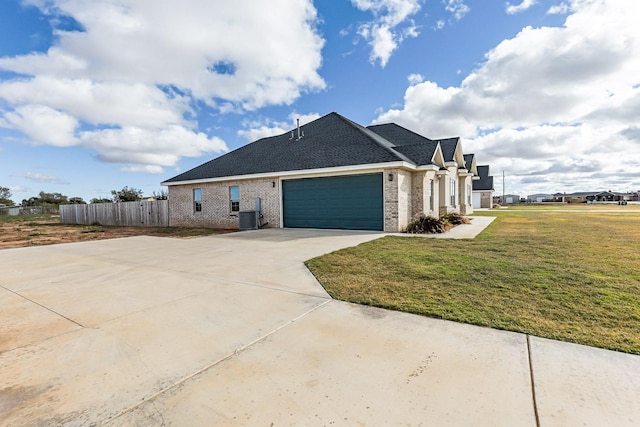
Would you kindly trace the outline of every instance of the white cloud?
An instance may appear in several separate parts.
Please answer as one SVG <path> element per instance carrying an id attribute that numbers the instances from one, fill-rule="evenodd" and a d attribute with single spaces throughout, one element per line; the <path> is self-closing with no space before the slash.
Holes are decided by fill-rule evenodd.
<path id="1" fill-rule="evenodd" d="M 104 129 L 92 131 L 84 131 L 79 136 L 82 146 L 96 150 L 99 154 L 100 160 L 115 163 L 142 165 L 150 170 L 160 170 L 148 167 L 157 166 L 174 166 L 180 157 L 197 157 L 209 152 L 219 152 L 228 151 L 225 142 L 215 137 L 210 137 L 201 132 L 195 132 L 182 126 L 172 125 L 160 130 L 152 130 L 135 127 L 126 127 L 119 129 Z"/>
<path id="2" fill-rule="evenodd" d="M 16 107 L 14 111 L 5 114 L 5 119 L 8 125 L 28 136 L 33 144 L 40 145 L 50 145 L 60 147 L 67 147 L 77 145 L 78 141 L 75 137 L 74 132 L 78 125 L 78 120 L 74 117 L 65 113 L 43 105 L 26 105 L 24 106 Z"/>
<path id="3" fill-rule="evenodd" d="M 30 193 L 32 192 L 31 188 L 26 187 L 17 185 L 18 186 L 9 186 L 8 188 L 14 193 Z"/>
<path id="4" fill-rule="evenodd" d="M 548 9 L 547 14 L 551 15 L 560 14 L 567 14 L 570 10 L 570 9 L 569 5 L 565 3 L 560 3 L 562 4 L 552 6 Z"/>
<path id="5" fill-rule="evenodd" d="M 67 113 L 78 119 L 91 124 L 104 125 L 139 126 L 149 128 L 161 128 L 169 124 L 183 124 L 188 121 L 182 116 L 190 111 L 188 98 L 184 96 L 167 94 L 153 85 L 138 83 L 124 83 L 115 81 L 105 82 L 80 79 L 59 78 L 44 75 L 34 77 L 29 80 L 15 80 L 0 83 L 0 96 L 13 105 L 44 105 Z"/>
<path id="6" fill-rule="evenodd" d="M 370 59 L 372 63 L 378 61 L 382 67 L 386 66 L 392 54 L 406 38 L 419 36 L 418 29 L 410 18 L 420 10 L 420 0 L 350 0 L 358 10 L 371 12 L 375 20 L 359 25 L 358 34 L 364 38 L 370 45 L 372 49 Z"/>
<path id="7" fill-rule="evenodd" d="M 252 142 L 262 138 L 278 135 L 280 135 L 293 129 L 297 126 L 297 119 L 299 119 L 301 126 L 322 117 L 317 113 L 299 114 L 295 113 L 289 114 L 289 122 L 283 122 L 268 120 L 264 122 L 256 121 L 248 122 L 244 124 L 247 129 L 238 131 L 238 135 L 244 137 L 248 142 Z"/>
<path id="8" fill-rule="evenodd" d="M 37 173 L 28 172 L 23 174 L 12 174 L 11 177 L 19 177 L 27 179 L 34 182 L 43 183 L 69 184 L 65 181 L 56 176 L 48 175 Z M 15 191 L 20 191 L 19 189 Z M 15 187 L 18 188 L 20 187 Z"/>
<path id="9" fill-rule="evenodd" d="M 424 81 L 424 76 L 421 75 L 421 74 L 413 73 L 415 74 L 410 74 L 407 78 L 410 84 L 413 85 L 421 83 Z"/>
<path id="10" fill-rule="evenodd" d="M 640 135 L 635 127 L 640 106 L 640 36 L 635 18 L 640 12 L 640 5 L 623 0 L 588 0 L 571 4 L 575 11 L 560 28 L 525 28 L 514 38 L 503 41 L 485 55 L 485 62 L 465 78 L 460 86 L 444 88 L 433 82 L 411 83 L 406 90 L 403 107 L 386 111 L 376 119 L 376 123 L 393 121 L 433 138 L 461 135 L 464 139 L 465 152 L 476 152 L 479 162 L 490 162 L 495 173 L 501 169 L 528 179 L 512 178 L 520 189 L 554 191 L 572 183 L 584 189 L 600 189 L 604 186 L 617 187 L 621 192 L 640 185 Z M 613 152 L 625 158 L 623 163 L 611 161 Z M 541 177 L 538 188 L 530 182 Z"/>
<path id="11" fill-rule="evenodd" d="M 465 4 L 463 0 L 443 0 L 443 4 L 445 4 L 445 10 L 449 12 L 453 15 L 456 20 L 461 20 L 466 14 L 470 12 L 470 8 Z"/>
<path id="12" fill-rule="evenodd" d="M 520 4 L 516 5 L 512 5 L 511 3 L 507 2 L 506 5 L 506 13 L 511 15 L 519 13 L 525 11 L 534 5 L 537 4 L 537 0 L 523 0 Z"/>
<path id="13" fill-rule="evenodd" d="M 160 166 L 152 165 L 140 166 L 142 165 L 136 165 L 134 166 L 130 166 L 121 168 L 122 171 L 130 173 L 139 173 L 143 172 L 144 173 L 159 174 L 164 173 L 164 168 Z"/>
<path id="14" fill-rule="evenodd" d="M 74 19 L 85 31 L 55 30 L 55 42 L 47 52 L 0 58 L 0 69 L 16 73 L 21 76 L 0 83 L 0 125 L 23 132 L 33 143 L 59 146 L 82 145 L 97 150 L 100 159 L 138 165 L 150 171 L 158 171 L 154 167 L 173 166 L 181 157 L 227 150 L 224 141 L 198 131 L 196 106 L 201 103 L 217 108 L 221 114 L 253 110 L 270 105 L 290 104 L 304 92 L 322 90 L 326 84 L 317 72 L 322 64 L 321 50 L 325 42 L 317 33 L 317 16 L 311 0 L 278 0 L 269 2 L 210 0 L 165 0 L 160 8 L 156 3 L 127 0 L 95 2 L 83 0 L 28 0 L 23 3 L 38 7 L 54 25 L 62 17 Z M 291 58 L 296 58 L 296 67 L 291 67 Z"/>

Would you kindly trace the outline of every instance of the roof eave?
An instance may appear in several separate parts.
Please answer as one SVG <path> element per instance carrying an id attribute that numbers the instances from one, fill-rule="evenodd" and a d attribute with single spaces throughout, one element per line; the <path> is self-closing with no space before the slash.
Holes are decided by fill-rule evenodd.
<path id="1" fill-rule="evenodd" d="M 371 171 L 380 171 L 384 169 L 395 168 L 399 168 L 411 170 L 416 170 L 417 166 L 415 164 L 403 161 L 398 161 L 394 162 L 390 162 L 344 166 L 325 168 L 309 169 L 286 171 L 280 171 L 264 173 L 220 177 L 170 182 L 165 181 L 160 184 L 166 186 L 188 185 L 212 183 L 229 181 L 250 180 L 250 179 L 285 178 L 305 175 L 326 174 L 337 174 L 347 172 L 354 172 L 360 171 L 364 172 Z"/>

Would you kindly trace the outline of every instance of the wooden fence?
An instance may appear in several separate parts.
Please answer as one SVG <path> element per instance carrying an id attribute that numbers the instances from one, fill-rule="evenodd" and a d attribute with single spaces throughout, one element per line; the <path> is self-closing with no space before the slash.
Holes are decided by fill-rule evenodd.
<path id="1" fill-rule="evenodd" d="M 103 225 L 132 226 L 169 226 L 168 205 L 168 200 L 159 200 L 157 201 L 147 201 L 129 202 L 111 203 L 60 205 L 60 219 L 61 223 L 70 224 L 83 224 L 90 225 L 96 223 Z"/>

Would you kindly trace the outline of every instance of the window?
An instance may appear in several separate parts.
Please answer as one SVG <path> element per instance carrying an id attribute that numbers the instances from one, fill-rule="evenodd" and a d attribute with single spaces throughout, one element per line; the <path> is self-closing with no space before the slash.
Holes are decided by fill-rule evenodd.
<path id="1" fill-rule="evenodd" d="M 233 212 L 238 212 L 240 209 L 240 196 L 239 187 L 237 186 L 232 186 L 229 188 L 230 206 L 230 211 Z"/>
<path id="2" fill-rule="evenodd" d="M 430 189 L 429 202 L 430 210 L 433 211 L 434 209 L 434 180 L 430 180 Z"/>
<path id="3" fill-rule="evenodd" d="M 456 180 L 452 178 L 450 178 L 450 205 L 452 206 L 456 206 Z"/>
<path id="4" fill-rule="evenodd" d="M 471 206 L 472 204 L 472 187 L 471 185 L 467 185 L 467 205 Z"/>
<path id="5" fill-rule="evenodd" d="M 195 189 L 193 189 L 193 196 L 194 212 L 201 212 L 202 210 L 202 195 L 200 187 Z"/>

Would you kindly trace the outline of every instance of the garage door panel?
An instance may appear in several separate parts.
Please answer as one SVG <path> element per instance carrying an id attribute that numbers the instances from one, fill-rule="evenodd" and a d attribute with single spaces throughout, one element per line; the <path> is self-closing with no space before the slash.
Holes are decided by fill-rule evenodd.
<path id="1" fill-rule="evenodd" d="M 382 174 L 368 174 L 362 175 L 310 178 L 283 181 L 283 199 L 284 227 L 332 228 L 374 230 L 383 230 L 383 203 Z"/>

